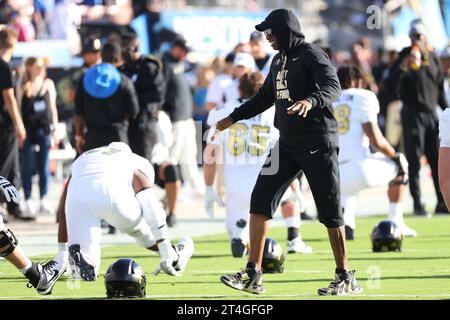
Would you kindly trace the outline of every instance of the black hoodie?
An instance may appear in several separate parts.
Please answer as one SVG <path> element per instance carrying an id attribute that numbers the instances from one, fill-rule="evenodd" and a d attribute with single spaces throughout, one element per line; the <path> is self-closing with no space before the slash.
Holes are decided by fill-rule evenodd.
<path id="1" fill-rule="evenodd" d="M 327 56 L 320 48 L 304 41 L 304 37 L 297 18 L 291 10 L 277 9 L 269 14 L 262 24 L 255 27 L 261 31 L 270 27 L 277 40 L 281 50 L 273 59 L 269 73 L 262 87 L 254 97 L 234 110 L 230 115 L 234 122 L 244 119 L 249 119 L 261 113 L 275 104 L 276 109 L 274 123 L 275 127 L 280 130 L 280 143 L 288 147 L 300 150 L 307 150 L 331 142 L 338 145 L 337 123 L 333 115 L 332 102 L 340 96 L 340 87 L 338 77 Z M 293 103 L 305 99 L 309 100 L 313 106 L 306 117 L 296 115 L 288 115 L 287 110 Z"/>

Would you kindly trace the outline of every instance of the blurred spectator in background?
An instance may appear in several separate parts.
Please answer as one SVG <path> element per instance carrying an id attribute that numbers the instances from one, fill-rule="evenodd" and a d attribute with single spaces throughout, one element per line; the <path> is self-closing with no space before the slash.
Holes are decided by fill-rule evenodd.
<path id="1" fill-rule="evenodd" d="M 1 2 L 0 0 L 0 25 L 6 25 L 8 24 L 10 20 L 11 14 L 13 11 L 13 9 L 10 4 L 6 1 L 2 0 Z"/>
<path id="2" fill-rule="evenodd" d="M 389 83 L 395 84 L 403 104 L 401 114 L 405 152 L 409 165 L 410 192 L 414 202 L 414 215 L 426 215 L 427 213 L 421 200 L 421 193 L 419 181 L 419 173 L 421 166 L 421 157 L 425 154 L 431 169 L 437 200 L 435 213 L 448 213 L 439 185 L 438 176 L 438 151 L 439 147 L 438 130 L 438 121 L 436 110 L 437 105 L 444 109 L 448 107 L 443 84 L 444 76 L 441 69 L 440 61 L 427 42 L 426 29 L 424 23 L 416 22 L 411 25 L 410 34 L 412 45 L 402 50 L 389 75 Z"/>
<path id="3" fill-rule="evenodd" d="M 236 54 L 233 63 L 233 81 L 225 90 L 224 94 L 225 98 L 225 102 L 233 101 L 239 98 L 239 92 L 238 88 L 240 79 L 244 74 L 253 72 L 256 70 L 256 66 L 255 61 L 252 56 L 248 53 L 240 53 L 242 52 Z"/>
<path id="4" fill-rule="evenodd" d="M 443 113 L 440 122 L 439 130 L 440 138 L 439 165 L 439 174 L 440 184 L 444 197 L 447 207 L 450 207 L 450 109 L 446 109 Z"/>
<path id="5" fill-rule="evenodd" d="M 326 53 L 330 60 L 334 59 L 333 58 L 333 54 L 331 48 L 327 42 L 323 39 L 318 39 L 314 41 L 313 44 L 319 47 Z"/>
<path id="6" fill-rule="evenodd" d="M 444 88 L 447 102 L 449 102 L 450 100 L 450 46 L 447 46 L 441 53 L 440 58 L 442 66 L 442 70 L 444 78 Z"/>
<path id="7" fill-rule="evenodd" d="M 49 11 L 50 4 L 49 1 L 41 0 L 33 0 L 34 11 L 32 17 L 32 23 L 35 29 L 36 39 L 46 39 L 49 37 L 49 33 L 47 21 L 47 15 Z"/>
<path id="8" fill-rule="evenodd" d="M 153 148 L 157 141 L 157 125 L 158 113 L 162 106 L 165 82 L 162 70 L 162 63 L 157 57 L 151 56 L 143 56 L 140 51 L 140 43 L 135 34 L 122 35 L 121 41 L 122 57 L 124 62 L 120 69 L 123 73 L 131 79 L 134 85 L 138 99 L 140 108 L 138 117 L 130 122 L 128 132 L 129 144 L 133 152 L 149 160 L 150 161 Z"/>
<path id="9" fill-rule="evenodd" d="M 17 103 L 14 93 L 12 76 L 9 64 L 12 57 L 15 46 L 17 42 L 18 34 L 14 29 L 4 26 L 0 28 L 0 90 L 1 92 L 0 99 L 0 174 L 12 183 L 16 187 L 20 186 L 19 147 L 22 148 L 26 136 L 26 132 Z M 9 201 L 7 205 L 8 213 L 17 217 L 21 217 L 21 213 L 19 205 Z"/>
<path id="10" fill-rule="evenodd" d="M 178 38 L 173 42 L 170 50 L 164 54 L 162 58 L 166 83 L 166 89 L 163 110 L 167 112 L 172 122 L 174 143 L 172 144 L 170 152 L 171 159 L 174 164 L 179 164 L 181 168 L 181 173 L 184 181 L 190 184 L 191 188 L 198 194 L 204 194 L 204 188 L 203 180 L 199 172 L 197 164 L 197 149 L 196 134 L 196 128 L 193 119 L 193 100 L 190 85 L 186 77 L 184 63 L 190 49 L 188 47 L 184 39 Z M 168 224 L 172 224 L 171 219 L 175 217 L 168 215 Z"/>
<path id="11" fill-rule="evenodd" d="M 250 44 L 246 42 L 241 42 L 237 44 L 236 44 L 234 48 L 233 47 L 233 52 L 234 54 L 241 53 L 250 53 L 251 51 Z"/>
<path id="12" fill-rule="evenodd" d="M 196 71 L 196 86 L 195 86 L 193 99 L 194 103 L 194 120 L 202 122 L 202 125 L 206 125 L 206 120 L 208 115 L 208 111 L 206 108 L 206 99 L 209 86 L 213 79 L 215 75 L 213 70 L 206 66 L 199 66 Z"/>
<path id="13" fill-rule="evenodd" d="M 27 13 L 25 8 L 20 11 L 12 11 L 10 21 L 10 26 L 15 29 L 18 33 L 18 42 L 24 42 L 31 41 L 35 39 L 35 33 L 34 28 L 31 22 L 30 17 Z"/>
<path id="14" fill-rule="evenodd" d="M 36 167 L 39 177 L 40 203 L 39 212 L 52 213 L 47 197 L 50 174 L 49 167 L 49 155 L 52 142 L 57 145 L 56 137 L 54 134 L 58 121 L 58 117 L 56 105 L 56 89 L 53 81 L 46 77 L 46 68 L 44 59 L 40 58 L 30 57 L 25 62 L 25 72 L 19 81 L 17 87 L 17 100 L 22 112 L 23 121 L 26 129 L 27 135 L 22 152 L 22 181 L 25 197 L 26 213 L 32 216 L 36 214 L 36 208 L 32 197 L 32 177 Z"/>
<path id="15" fill-rule="evenodd" d="M 225 89 L 230 86 L 233 81 L 232 72 L 233 74 L 233 63 L 235 55 L 234 53 L 230 53 L 225 57 L 225 61 L 222 73 L 217 74 L 208 87 L 206 97 L 206 110 L 209 111 L 213 109 L 217 106 L 225 103 Z"/>
<path id="16" fill-rule="evenodd" d="M 135 119 L 139 111 L 139 106 L 137 96 L 132 81 L 127 77 L 119 72 L 116 67 L 121 61 L 121 51 L 119 45 L 112 43 L 106 43 L 103 47 L 101 53 L 102 63 L 93 66 L 83 75 L 78 84 L 75 97 L 75 114 L 76 146 L 79 153 L 117 141 L 128 143 L 128 128 L 129 120 Z"/>
<path id="17" fill-rule="evenodd" d="M 264 49 L 264 45 L 265 41 L 262 33 L 258 31 L 255 31 L 251 33 L 249 42 L 251 50 L 251 54 L 253 57 L 258 71 L 259 71 L 266 77 L 270 69 L 270 65 L 273 57 L 273 55 L 268 54 Z"/>
<path id="18" fill-rule="evenodd" d="M 398 99 L 398 95 L 396 90 L 397 84 L 390 84 L 388 80 L 390 77 L 390 72 L 395 62 L 398 58 L 398 52 L 394 50 L 390 50 L 386 52 L 383 51 L 382 56 L 378 64 L 373 67 L 372 72 L 378 88 L 378 92 L 377 96 L 380 104 L 380 112 L 378 116 L 378 121 L 380 128 L 389 142 L 396 150 L 403 149 L 402 142 L 402 130 L 400 113 L 402 106 L 402 102 Z M 382 55 L 380 51 L 378 55 Z"/>
<path id="19" fill-rule="evenodd" d="M 375 93 L 379 92 L 372 74 L 372 58 L 373 58 L 371 46 L 370 41 L 367 37 L 363 37 L 352 45 L 350 49 L 350 53 L 352 58 L 352 64 L 358 67 L 363 71 L 364 81 L 364 88 L 372 91 Z"/>
<path id="20" fill-rule="evenodd" d="M 67 102 L 73 102 L 75 97 L 75 92 L 79 81 L 89 68 L 96 64 L 101 62 L 101 42 L 99 38 L 95 37 L 89 37 L 84 40 L 82 46 L 82 51 L 83 65 L 77 70 L 73 74 L 71 78 L 70 85 L 68 91 Z"/>
<path id="21" fill-rule="evenodd" d="M 81 23 L 81 13 L 79 8 L 74 0 L 55 0 L 53 10 L 49 12 L 48 18 L 50 31 L 50 39 L 66 39 L 71 47 L 71 51 L 75 53 L 79 53 L 80 43 L 80 37 L 77 30 Z"/>

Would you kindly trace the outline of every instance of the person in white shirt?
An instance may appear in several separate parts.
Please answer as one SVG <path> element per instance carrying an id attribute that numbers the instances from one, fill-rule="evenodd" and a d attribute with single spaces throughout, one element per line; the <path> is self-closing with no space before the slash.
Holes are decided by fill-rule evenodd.
<path id="1" fill-rule="evenodd" d="M 233 69 L 233 65 L 235 54 L 232 52 L 225 57 L 225 63 L 223 71 L 214 78 L 208 87 L 206 98 L 206 110 L 210 111 L 219 105 L 223 104 L 225 101 L 225 90 L 233 81 L 233 75 L 232 77 Z"/>
<path id="2" fill-rule="evenodd" d="M 103 219 L 120 231 L 129 235 L 134 238 L 137 244 L 150 250 L 159 252 L 161 259 L 160 264 L 155 273 L 162 271 L 173 276 L 180 276 L 193 253 L 194 245 L 190 237 L 183 237 L 175 248 L 169 239 L 168 228 L 166 221 L 166 215 L 159 202 L 153 193 L 152 187 L 154 183 L 155 174 L 153 168 L 148 160 L 133 153 L 127 144 L 120 142 L 113 142 L 107 146 L 89 150 L 76 159 L 69 169 L 69 179 L 65 203 L 65 212 L 68 235 L 68 242 L 69 260 L 74 278 L 79 278 L 89 281 L 96 280 L 100 266 L 101 258 L 100 242 L 102 233 L 100 221 Z"/>
<path id="3" fill-rule="evenodd" d="M 250 198 L 253 187 L 270 150 L 278 140 L 279 132 L 273 125 L 274 113 L 274 107 L 270 108 L 260 115 L 250 119 L 240 121 L 228 129 L 222 132 L 219 139 L 211 140 L 215 130 L 214 124 L 232 111 L 244 101 L 255 94 L 264 81 L 263 75 L 259 72 L 242 74 L 239 83 L 240 98 L 229 102 L 210 111 L 207 121 L 213 125 L 208 134 L 208 145 L 205 150 L 204 165 L 204 175 L 206 187 L 205 202 L 205 208 L 208 215 L 213 217 L 214 201 L 226 206 L 226 228 L 231 242 L 232 256 L 237 257 L 242 257 L 246 250 L 249 235 L 248 225 Z M 304 210 L 304 202 L 299 194 L 299 185 L 295 185 L 284 194 L 281 204 L 282 211 L 288 230 L 288 253 L 311 253 L 312 249 L 304 243 L 299 232 L 301 222 L 299 213 Z M 226 205 L 214 190 L 213 186 L 217 163 L 223 164 L 226 195 Z"/>
<path id="4" fill-rule="evenodd" d="M 446 205 L 450 208 L 450 109 L 448 108 L 441 114 L 441 119 L 439 125 L 440 144 L 439 159 L 439 179 L 441 190 L 443 194 Z"/>
<path id="5" fill-rule="evenodd" d="M 417 232 L 406 225 L 403 218 L 403 197 L 408 180 L 407 171 L 407 161 L 403 154 L 397 152 L 389 143 L 381 132 L 377 123 L 377 115 L 379 111 L 379 103 L 376 96 L 373 92 L 363 89 L 363 79 L 361 70 L 355 66 L 342 66 L 337 71 L 342 90 L 340 98 L 333 103 L 334 112 L 338 123 L 340 152 L 339 157 L 339 165 L 341 181 L 342 204 L 344 209 L 344 220 L 346 227 L 346 238 L 351 241 L 354 237 L 354 230 L 356 226 L 355 213 L 358 192 L 364 189 L 384 185 L 388 186 L 388 196 L 390 204 L 388 218 L 399 226 L 405 236 L 416 236 Z M 368 146 L 375 148 L 378 152 L 372 154 Z"/>
<path id="6" fill-rule="evenodd" d="M 235 55 L 233 64 L 234 68 L 233 73 L 233 80 L 231 84 L 227 87 L 225 89 L 224 93 L 224 97 L 225 103 L 231 101 L 236 101 L 239 97 L 239 92 L 238 88 L 240 79 L 243 75 L 247 73 L 256 71 L 256 66 L 255 61 L 249 53 L 240 52 Z"/>

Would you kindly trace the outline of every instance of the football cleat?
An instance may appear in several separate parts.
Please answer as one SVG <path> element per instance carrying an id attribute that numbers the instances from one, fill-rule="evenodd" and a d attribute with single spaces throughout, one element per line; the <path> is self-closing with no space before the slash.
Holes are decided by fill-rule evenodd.
<path id="1" fill-rule="evenodd" d="M 96 279 L 95 268 L 85 260 L 81 252 L 80 244 L 74 244 L 69 247 L 69 260 L 72 271 L 73 279 L 82 279 L 88 281 L 95 281 Z"/>
<path id="2" fill-rule="evenodd" d="M 346 240 L 354 240 L 354 229 L 347 225 L 345 225 L 345 230 Z"/>
<path id="3" fill-rule="evenodd" d="M 299 236 L 294 239 L 290 241 L 288 241 L 287 249 L 288 253 L 299 253 L 308 254 L 312 253 L 312 247 L 308 245 L 307 245 Z"/>
<path id="4" fill-rule="evenodd" d="M 55 283 L 58 280 L 62 273 L 57 268 L 57 261 L 51 260 L 43 264 L 37 263 L 33 263 L 31 268 L 26 272 L 25 276 L 30 280 L 27 286 L 36 288 L 37 292 L 42 295 L 47 295 L 51 294 Z"/>
<path id="5" fill-rule="evenodd" d="M 179 273 L 183 273 L 188 263 L 194 252 L 194 244 L 193 240 L 189 237 L 187 236 L 183 236 L 185 237 L 181 238 L 175 249 L 178 255 L 178 260 L 174 266 L 175 270 L 179 272 Z"/>
<path id="6" fill-rule="evenodd" d="M 221 276 L 220 281 L 226 285 L 234 289 L 251 293 L 256 294 L 262 294 L 266 291 L 262 285 L 263 276 L 261 271 L 257 271 L 253 266 L 255 264 L 248 263 L 246 268 L 234 274 L 226 275 Z"/>
<path id="7" fill-rule="evenodd" d="M 335 273 L 335 279 L 332 280 L 327 288 L 322 288 L 318 289 L 318 295 L 346 295 L 357 294 L 362 293 L 363 290 L 361 286 L 358 284 L 354 275 L 355 270 L 343 273 Z"/>
<path id="8" fill-rule="evenodd" d="M 238 258 L 242 257 L 246 254 L 247 250 L 246 246 L 241 239 L 239 239 L 235 238 L 231 240 L 231 246 L 232 256 Z"/>
<path id="9" fill-rule="evenodd" d="M 247 250 L 247 247 L 245 242 L 243 239 L 245 235 L 243 231 L 247 232 L 246 226 L 247 224 L 245 220 L 241 219 L 236 222 L 236 224 L 232 235 L 231 246 L 232 256 L 235 257 L 242 257 L 246 254 Z"/>

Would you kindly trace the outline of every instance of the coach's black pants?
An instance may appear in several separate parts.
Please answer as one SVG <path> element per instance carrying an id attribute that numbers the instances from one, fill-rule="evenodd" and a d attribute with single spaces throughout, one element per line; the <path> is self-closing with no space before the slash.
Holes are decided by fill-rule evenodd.
<path id="1" fill-rule="evenodd" d="M 415 207 L 421 206 L 421 194 L 419 176 L 420 166 L 420 159 L 422 155 L 425 155 L 431 168 L 433 181 L 438 202 L 443 202 L 443 197 L 439 187 L 438 172 L 438 163 L 439 145 L 438 130 L 439 124 L 436 112 L 419 112 L 409 109 L 408 106 L 404 106 L 401 113 L 405 151 L 405 155 L 409 164 L 409 181 L 410 192 L 414 202 Z"/>
<path id="2" fill-rule="evenodd" d="M 150 161 L 154 145 L 156 144 L 157 140 L 157 119 L 148 119 L 143 128 L 141 126 L 138 121 L 131 121 L 128 130 L 128 134 L 129 144 L 132 151 L 137 154 L 149 160 Z"/>
<path id="3" fill-rule="evenodd" d="M 0 128 L 0 175 L 4 177 L 10 181 L 16 188 L 20 189 L 20 173 L 19 154 L 18 141 L 15 134 L 14 128 Z M 11 202 L 7 204 L 9 213 L 15 215 L 19 214 L 19 206 Z"/>
<path id="4" fill-rule="evenodd" d="M 274 213 L 278 207 L 282 197 L 286 190 L 297 177 L 303 171 L 309 183 L 317 208 L 319 221 L 329 228 L 336 228 L 344 225 L 342 210 L 340 202 L 340 187 L 338 157 L 338 147 L 330 143 L 310 150 L 300 151 L 288 147 L 279 142 L 271 151 L 258 177 L 251 196 L 250 213 L 255 214 L 264 214 L 272 218 Z"/>

